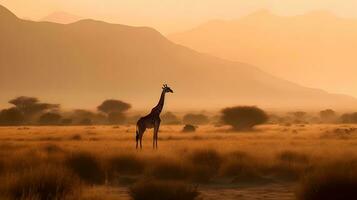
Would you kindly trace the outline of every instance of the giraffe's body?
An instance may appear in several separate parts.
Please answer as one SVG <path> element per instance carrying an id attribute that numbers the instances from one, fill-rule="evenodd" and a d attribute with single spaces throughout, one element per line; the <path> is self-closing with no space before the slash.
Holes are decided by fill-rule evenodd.
<path id="1" fill-rule="evenodd" d="M 140 118 L 137 123 L 136 138 L 136 147 L 137 149 L 140 142 L 140 148 L 142 148 L 142 139 L 144 132 L 148 129 L 154 128 L 153 141 L 153 148 L 157 148 L 158 146 L 157 144 L 159 127 L 161 122 L 160 115 L 162 111 L 164 104 L 165 98 L 165 94 L 171 92 L 169 93 L 173 93 L 173 91 L 166 85 L 164 85 L 158 104 L 151 110 L 150 114 Z"/>

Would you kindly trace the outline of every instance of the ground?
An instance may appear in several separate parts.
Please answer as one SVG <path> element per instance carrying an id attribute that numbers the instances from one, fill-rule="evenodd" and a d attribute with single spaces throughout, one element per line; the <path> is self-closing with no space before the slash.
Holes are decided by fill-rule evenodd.
<path id="1" fill-rule="evenodd" d="M 183 178 L 190 184 L 197 185 L 201 199 L 209 200 L 218 199 L 251 199 L 268 199 L 291 200 L 296 199 L 297 190 L 302 173 L 323 163 L 333 160 L 355 158 L 357 150 L 357 132 L 354 125 L 317 124 L 319 125 L 298 124 L 288 125 L 266 125 L 257 127 L 253 132 L 230 132 L 229 127 L 201 126 L 195 133 L 181 133 L 183 126 L 162 126 L 159 135 L 159 150 L 152 150 L 152 130 L 147 131 L 144 136 L 143 150 L 135 150 L 135 126 L 81 126 L 35 127 L 31 126 L 25 127 L 0 127 L 0 152 L 4 159 L 11 160 L 26 154 L 46 161 L 43 148 L 47 146 L 47 153 L 51 151 L 51 147 L 65 151 L 68 155 L 78 152 L 89 152 L 97 156 L 101 159 L 106 159 L 116 155 L 124 154 L 137 156 L 145 160 L 145 169 L 140 174 L 120 175 L 112 182 L 107 172 L 105 182 L 100 184 L 85 184 L 81 192 L 81 199 L 130 199 L 128 189 L 142 174 L 163 178 L 152 171 L 151 166 L 156 166 L 158 162 L 168 160 L 177 162 L 186 165 L 188 157 L 196 151 L 203 150 L 212 150 L 220 155 L 219 167 L 208 181 L 193 181 L 189 178 Z M 233 163 L 231 156 L 239 153 L 239 165 L 237 169 L 226 167 Z M 11 170 L 4 170 L 4 173 L 10 173 Z"/>

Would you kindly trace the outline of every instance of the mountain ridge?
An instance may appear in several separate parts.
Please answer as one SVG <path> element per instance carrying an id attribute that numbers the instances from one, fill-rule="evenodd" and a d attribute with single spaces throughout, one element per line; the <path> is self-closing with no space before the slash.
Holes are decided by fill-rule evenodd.
<path id="1" fill-rule="evenodd" d="M 239 61 L 258 66 L 265 71 L 276 76 L 296 82 L 300 84 L 315 88 L 327 88 L 331 91 L 357 96 L 354 86 L 356 84 L 353 76 L 357 71 L 354 66 L 356 66 L 357 62 L 353 53 L 357 50 L 357 40 L 355 36 L 357 33 L 357 20 L 352 18 L 346 18 L 340 17 L 332 13 L 324 11 L 314 11 L 304 14 L 293 16 L 283 16 L 268 12 L 263 11 L 244 16 L 238 19 L 230 20 L 215 20 L 204 23 L 192 29 L 168 35 L 167 36 L 171 41 L 188 47 L 192 49 L 229 60 Z M 338 72 L 339 76 L 335 76 Z"/>
<path id="2" fill-rule="evenodd" d="M 135 27 L 114 24 L 93 20 L 84 20 L 66 25 L 47 22 L 35 22 L 24 20 L 19 20 L 2 26 L 7 26 L 1 36 L 0 41 L 3 45 L 0 48 L 0 88 L 3 94 L 0 98 L 0 102 L 5 102 L 11 98 L 22 95 L 35 96 L 57 103 L 61 103 L 66 107 L 89 107 L 99 104 L 103 99 L 110 98 L 122 99 L 133 104 L 135 108 L 146 108 L 155 104 L 158 98 L 162 83 L 169 83 L 176 93 L 169 97 L 170 102 L 166 109 L 188 108 L 193 109 L 202 109 L 219 108 L 241 104 L 256 105 L 266 107 L 278 107 L 283 108 L 290 107 L 345 107 L 357 104 L 357 100 L 348 96 L 332 94 L 319 90 L 307 88 L 291 82 L 279 79 L 262 71 L 258 68 L 244 63 L 229 61 L 201 53 L 173 43 L 156 30 L 148 27 Z"/>

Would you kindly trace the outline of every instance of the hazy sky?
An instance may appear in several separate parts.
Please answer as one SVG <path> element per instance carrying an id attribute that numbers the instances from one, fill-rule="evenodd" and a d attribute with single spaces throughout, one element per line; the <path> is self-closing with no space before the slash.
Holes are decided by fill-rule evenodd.
<path id="1" fill-rule="evenodd" d="M 0 4 L 4 5 L 20 17 L 37 20 L 51 13 L 58 11 L 63 11 L 87 18 L 92 18 L 99 19 L 111 22 L 133 25 L 150 26 L 155 28 L 164 33 L 174 32 L 190 28 L 208 20 L 215 19 L 233 19 L 254 11 L 265 8 L 273 11 L 278 14 L 289 15 L 301 14 L 311 10 L 327 10 L 344 17 L 357 17 L 357 0 L 0 0 Z"/>

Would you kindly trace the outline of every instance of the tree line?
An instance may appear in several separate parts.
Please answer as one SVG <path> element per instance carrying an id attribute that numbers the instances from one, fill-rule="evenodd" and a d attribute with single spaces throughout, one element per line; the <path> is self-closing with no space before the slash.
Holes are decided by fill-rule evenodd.
<path id="1" fill-rule="evenodd" d="M 22 96 L 13 99 L 8 102 L 13 106 L 0 111 L 0 125 L 12 126 L 21 125 L 81 125 L 104 124 L 119 124 L 124 122 L 126 118 L 126 111 L 132 108 L 130 104 L 119 100 L 111 99 L 103 101 L 97 108 L 96 112 L 81 109 L 77 109 L 67 112 L 62 112 L 60 108 L 60 104 L 45 103 L 40 101 L 39 98 Z"/>

